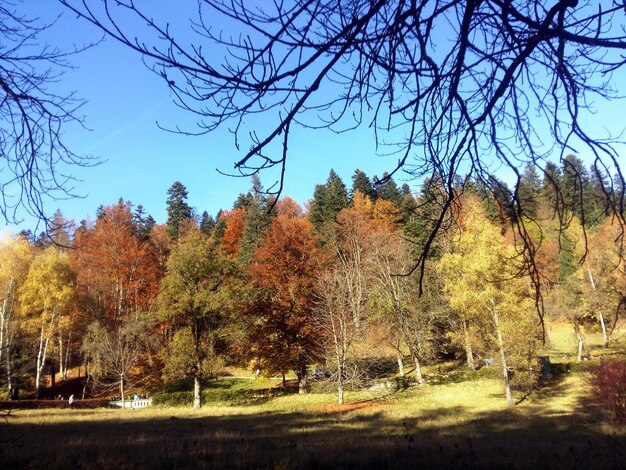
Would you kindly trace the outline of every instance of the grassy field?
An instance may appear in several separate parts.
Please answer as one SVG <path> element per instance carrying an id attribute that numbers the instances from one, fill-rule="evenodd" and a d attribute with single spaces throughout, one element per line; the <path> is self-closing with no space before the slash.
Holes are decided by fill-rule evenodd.
<path id="1" fill-rule="evenodd" d="M 548 381 L 515 407 L 508 409 L 505 405 L 499 380 L 486 372 L 449 374 L 447 379 L 401 391 L 348 393 L 348 405 L 335 406 L 333 394 L 315 393 L 307 395 L 261 396 L 249 402 L 218 401 L 197 411 L 179 407 L 156 407 L 140 410 L 20 410 L 0 420 L 0 468 L 310 468 L 391 468 L 410 467 L 433 468 L 623 468 L 626 464 L 626 433 L 606 425 L 600 410 L 590 402 L 588 378 L 595 360 L 587 366 L 573 367 L 571 372 Z M 244 382 L 230 379 L 220 382 L 220 390 L 242 389 Z M 613 349 L 601 352 L 610 357 L 623 355 L 623 346 L 618 342 Z M 556 348 L 555 357 L 566 353 Z"/>

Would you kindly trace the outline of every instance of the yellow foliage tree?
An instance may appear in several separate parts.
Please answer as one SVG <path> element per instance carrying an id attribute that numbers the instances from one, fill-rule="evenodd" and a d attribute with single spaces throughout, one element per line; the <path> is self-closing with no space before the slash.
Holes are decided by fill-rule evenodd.
<path id="1" fill-rule="evenodd" d="M 12 315 L 16 308 L 17 302 L 17 292 L 27 273 L 31 257 L 31 249 L 27 241 L 21 237 L 15 237 L 8 234 L 0 236 L 0 371 L 3 364 L 6 366 L 4 370 L 8 390 L 12 391 L 12 368 L 11 355 L 13 331 Z"/>
<path id="2" fill-rule="evenodd" d="M 22 317 L 22 325 L 26 332 L 37 335 L 36 375 L 35 380 L 36 398 L 40 397 L 41 376 L 49 350 L 51 340 L 58 329 L 63 317 L 71 314 L 75 295 L 75 278 L 67 253 L 60 252 L 56 247 L 52 246 L 39 253 L 34 258 L 20 292 L 20 310 Z"/>
<path id="3" fill-rule="evenodd" d="M 443 255 L 438 266 L 444 277 L 444 290 L 448 294 L 451 307 L 460 314 L 464 335 L 468 336 L 470 324 L 475 326 L 473 333 L 480 336 L 486 348 L 495 348 L 499 356 L 506 400 L 509 405 L 513 404 L 510 383 L 510 371 L 518 360 L 528 360 L 534 344 L 533 320 L 534 310 L 528 292 L 527 282 L 518 276 L 513 249 L 505 244 L 499 228 L 488 221 L 476 197 L 464 197 L 457 221 L 460 231 L 451 251 Z"/>

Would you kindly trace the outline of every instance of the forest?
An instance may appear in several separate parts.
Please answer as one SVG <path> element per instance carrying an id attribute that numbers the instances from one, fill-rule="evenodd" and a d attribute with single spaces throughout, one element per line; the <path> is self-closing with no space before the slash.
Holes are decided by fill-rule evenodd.
<path id="1" fill-rule="evenodd" d="M 529 164 L 514 191 L 501 181 L 497 193 L 473 181 L 459 181 L 452 205 L 434 239 L 430 235 L 447 193 L 437 174 L 421 182 L 417 192 L 386 175 L 380 180 L 355 169 L 350 187 L 334 172 L 314 188 L 313 197 L 304 208 L 286 195 L 276 199 L 265 192 L 258 177 L 252 177 L 251 189 L 214 217 L 188 205 L 185 185 L 176 181 L 167 192 L 167 223 L 157 224 L 141 205 L 122 200 L 96 209 L 95 221 L 67 221 L 59 210 L 45 232 L 4 235 L 0 241 L 0 388 L 5 399 L 58 397 L 56 383 L 80 377 L 80 398 L 159 393 L 167 383 L 183 380 L 193 389 L 193 407 L 202 405 L 202 386 L 220 376 L 227 365 L 244 368 L 260 377 L 282 376 L 283 385 L 304 394 L 319 377 L 331 386 L 340 405 L 346 391 L 371 386 L 377 378 L 394 377 L 406 385 L 420 385 L 430 380 L 422 368 L 452 359 L 472 370 L 487 366 L 496 371 L 502 382 L 501 397 L 509 404 L 535 387 L 542 371 L 537 350 L 550 342 L 554 322 L 570 324 L 577 362 L 588 358 L 586 332 L 599 332 L 606 348 L 626 306 L 626 264 L 621 251 L 623 232 L 607 201 L 624 193 L 606 194 L 601 180 L 609 177 L 585 166 L 581 159 L 571 154 L 558 165 L 550 163 L 542 179 Z M 524 201 L 524 216 L 514 209 L 517 202 Z M 428 255 L 422 269 L 416 269 L 425 251 Z"/>

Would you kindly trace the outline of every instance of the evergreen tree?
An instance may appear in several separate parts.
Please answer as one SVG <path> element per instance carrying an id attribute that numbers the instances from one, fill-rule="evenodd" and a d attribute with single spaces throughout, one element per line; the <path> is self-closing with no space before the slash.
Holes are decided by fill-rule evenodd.
<path id="1" fill-rule="evenodd" d="M 254 201 L 254 197 L 251 192 L 247 192 L 246 194 L 240 193 L 235 201 L 233 205 L 233 209 L 246 208 L 250 206 L 253 202 Z"/>
<path id="2" fill-rule="evenodd" d="M 215 219 L 210 215 L 209 215 L 207 211 L 203 211 L 200 221 L 199 226 L 200 230 L 207 235 L 211 234 L 212 231 L 216 224 Z"/>
<path id="3" fill-rule="evenodd" d="M 441 179 L 438 176 L 433 179 L 428 178 L 424 180 L 418 199 L 416 203 L 417 206 L 414 212 L 406 221 L 404 227 L 404 234 L 411 239 L 413 243 L 413 255 L 418 258 L 423 251 L 435 225 L 445 193 L 443 188 Z M 435 243 L 429 247 L 429 256 L 434 259 L 438 258 L 439 250 Z"/>
<path id="4" fill-rule="evenodd" d="M 216 218 L 215 225 L 212 231 L 212 237 L 216 240 L 221 240 L 224 234 L 226 227 L 226 222 L 224 218 L 224 212 L 220 209 L 217 214 Z"/>
<path id="5" fill-rule="evenodd" d="M 561 186 L 561 181 L 562 177 L 560 168 L 554 162 L 547 162 L 544 171 L 542 186 L 542 191 L 545 196 L 552 207 L 559 209 L 562 208 L 562 196 L 559 189 Z"/>
<path id="6" fill-rule="evenodd" d="M 386 181 L 378 186 L 377 193 L 378 198 L 390 201 L 396 205 L 396 207 L 400 207 L 402 203 L 403 198 L 401 193 L 392 177 L 389 177 L 389 173 L 384 172 L 381 180 L 388 178 Z M 378 181 L 377 177 L 374 181 Z"/>
<path id="7" fill-rule="evenodd" d="M 96 220 L 100 220 L 103 216 L 104 218 L 104 204 L 103 206 L 102 204 L 98 206 L 95 213 L 96 219 Z"/>
<path id="8" fill-rule="evenodd" d="M 46 245 L 51 243 L 60 248 L 69 248 L 71 241 L 71 234 L 70 232 L 74 225 L 73 221 L 68 221 L 63 215 L 60 209 L 57 209 L 54 214 L 52 221 L 48 224 L 47 233 L 47 240 Z"/>
<path id="9" fill-rule="evenodd" d="M 585 196 L 589 195 L 590 189 L 589 175 L 582 161 L 574 155 L 569 154 L 561 162 L 562 179 L 561 180 L 561 188 L 565 205 L 571 214 L 575 214 L 585 226 L 589 225 L 589 213 L 587 209 L 591 206 L 585 200 Z"/>
<path id="10" fill-rule="evenodd" d="M 144 241 L 148 239 L 152 229 L 156 223 L 155 219 L 149 214 L 145 211 L 144 207 L 140 203 L 135 209 L 132 220 L 135 225 L 137 237 L 141 240 Z"/>
<path id="11" fill-rule="evenodd" d="M 331 170 L 328 178 L 325 184 L 315 186 L 314 194 L 309 213 L 309 218 L 314 227 L 319 230 L 325 223 L 333 222 L 340 211 L 348 206 L 348 196 L 345 184 L 333 169 Z"/>
<path id="12" fill-rule="evenodd" d="M 178 181 L 175 181 L 167 192 L 168 196 L 167 201 L 167 228 L 170 239 L 174 240 L 178 238 L 181 234 L 184 222 L 192 218 L 192 211 L 190 207 L 187 203 L 188 193 L 186 187 Z"/>
<path id="13" fill-rule="evenodd" d="M 265 194 L 260 181 L 257 175 L 253 175 L 252 180 L 252 192 L 253 196 L 246 210 L 245 223 L 240 244 L 239 261 L 245 264 L 249 264 L 252 260 L 253 254 L 260 245 L 266 230 L 271 224 L 274 214 L 269 212 L 273 200 L 268 198 Z"/>
<path id="14" fill-rule="evenodd" d="M 402 202 L 400 208 L 402 215 L 402 221 L 404 227 L 411 222 L 417 216 L 418 208 L 418 204 L 413 195 L 409 191 L 409 193 L 403 195 Z"/>
<path id="15" fill-rule="evenodd" d="M 376 192 L 370 179 L 362 170 L 356 169 L 352 177 L 352 187 L 350 195 L 351 201 L 357 191 L 373 200 L 377 199 L 376 198 Z"/>
<path id="16" fill-rule="evenodd" d="M 610 198 L 607 194 L 610 196 L 611 186 L 608 180 L 608 176 L 594 165 L 591 165 L 589 173 L 590 177 L 589 190 L 590 188 L 589 203 L 589 208 L 590 212 L 589 217 L 591 223 L 595 225 L 601 222 L 604 218 L 610 214 L 609 203 Z"/>
<path id="17" fill-rule="evenodd" d="M 538 198 L 541 193 L 541 181 L 534 165 L 533 166 L 528 162 L 518 182 L 517 195 L 519 204 L 524 215 L 534 218 L 537 214 L 538 202 Z"/>
<path id="18" fill-rule="evenodd" d="M 488 218 L 493 221 L 501 223 L 508 219 L 514 217 L 513 195 L 506 183 L 491 174 L 487 181 L 480 180 L 476 181 L 476 193 L 482 201 L 483 208 Z"/>

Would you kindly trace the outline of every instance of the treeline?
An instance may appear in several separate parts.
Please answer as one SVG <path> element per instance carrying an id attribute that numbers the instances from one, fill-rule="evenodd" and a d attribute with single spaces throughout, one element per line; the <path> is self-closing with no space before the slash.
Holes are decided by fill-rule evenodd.
<path id="1" fill-rule="evenodd" d="M 325 183 L 317 185 L 306 210 L 286 196 L 277 201 L 265 193 L 258 178 L 253 178 L 251 190 L 214 218 L 204 212 L 199 217 L 187 202 L 187 189 L 178 181 L 167 192 L 167 224 L 159 225 L 143 208 L 124 201 L 98 208 L 95 222 L 72 225 L 58 211 L 46 234 L 34 239 L 27 233 L 2 239 L 0 246 L 0 368 L 6 396 L 19 387 L 41 396 L 46 374 L 67 379 L 71 368 L 81 367 L 91 391 L 110 389 L 123 397 L 131 391 L 154 388 L 163 381 L 193 377 L 195 407 L 200 405 L 202 381 L 216 376 L 226 363 L 245 366 L 264 374 L 296 373 L 301 393 L 305 391 L 312 366 L 328 370 L 334 378 L 340 403 L 345 389 L 363 384 L 379 356 L 393 354 L 400 377 L 410 368 L 414 381 L 423 383 L 422 365 L 447 357 L 463 358 L 472 370 L 487 362 L 501 368 L 506 399 L 511 404 L 511 387 L 529 387 L 536 378 L 532 366 L 543 335 L 550 341 L 550 324 L 558 319 L 570 321 L 578 342 L 578 360 L 586 353 L 585 328 L 599 328 L 607 343 L 625 304 L 626 274 L 619 241 L 623 234 L 606 196 L 600 172 L 586 170 L 579 159 L 569 155 L 560 166 L 552 165 L 541 180 L 529 166 L 515 190 L 500 181 L 445 183 L 436 175 L 424 181 L 418 194 L 384 174 L 379 185 L 356 169 L 350 190 L 333 170 Z M 455 200 L 442 221 L 438 216 L 451 191 Z M 428 257 L 423 270 L 414 267 L 427 245 Z M 519 226 L 532 243 L 522 243 Z"/>

